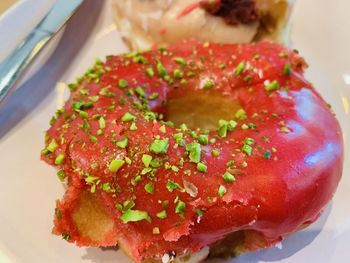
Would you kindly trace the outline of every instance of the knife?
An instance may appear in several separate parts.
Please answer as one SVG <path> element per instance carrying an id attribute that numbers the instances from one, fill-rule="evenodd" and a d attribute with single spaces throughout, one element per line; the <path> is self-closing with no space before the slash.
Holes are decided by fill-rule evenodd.
<path id="1" fill-rule="evenodd" d="M 84 0 L 57 0 L 53 7 L 47 15 L 29 35 L 25 39 L 0 65 L 0 108 L 4 105 L 6 98 L 8 98 L 13 91 L 16 84 L 19 79 L 38 55 L 52 38 L 72 16 Z"/>

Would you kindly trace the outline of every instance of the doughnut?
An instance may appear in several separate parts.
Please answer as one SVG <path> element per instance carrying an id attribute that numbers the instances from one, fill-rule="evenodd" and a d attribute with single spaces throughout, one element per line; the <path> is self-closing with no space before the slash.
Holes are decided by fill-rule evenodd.
<path id="1" fill-rule="evenodd" d="M 110 247 L 118 245 L 134 262 L 199 262 L 207 257 L 233 256 L 275 245 L 296 231 L 306 227 L 316 220 L 332 197 L 341 178 L 343 158 L 343 143 L 341 129 L 330 107 L 303 76 L 307 64 L 297 53 L 272 42 L 248 44 L 220 44 L 187 40 L 169 47 L 143 52 L 133 52 L 115 56 L 108 56 L 104 62 L 99 61 L 74 83 L 68 85 L 72 94 L 63 108 L 57 111 L 45 136 L 45 146 L 41 154 L 44 161 L 58 169 L 57 175 L 66 185 L 66 194 L 56 204 L 53 233 L 78 246 Z"/>
<path id="2" fill-rule="evenodd" d="M 153 47 L 153 45 L 166 45 L 173 44 L 184 39 L 195 38 L 200 41 L 206 41 L 222 43 L 245 43 L 267 39 L 288 43 L 289 20 L 292 8 L 294 4 L 294 0 L 166 0 L 126 0 L 122 1 L 116 0 L 112 1 L 113 6 L 115 21 L 118 28 L 129 47 L 133 50 L 146 49 Z"/>

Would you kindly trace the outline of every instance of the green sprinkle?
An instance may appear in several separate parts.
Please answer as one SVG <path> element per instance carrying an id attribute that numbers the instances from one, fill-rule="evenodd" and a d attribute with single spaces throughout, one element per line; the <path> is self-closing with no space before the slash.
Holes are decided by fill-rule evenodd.
<path id="1" fill-rule="evenodd" d="M 89 135 L 89 138 L 91 142 L 96 143 L 98 140 L 95 136 L 91 135 Z"/>
<path id="2" fill-rule="evenodd" d="M 234 160 L 231 160 L 229 161 L 225 164 L 229 167 L 233 167 L 235 163 Z"/>
<path id="3" fill-rule="evenodd" d="M 144 187 L 145 191 L 150 194 L 154 194 L 154 187 L 153 183 L 149 182 L 151 183 L 147 183 Z"/>
<path id="4" fill-rule="evenodd" d="M 126 157 L 125 158 L 125 162 L 130 165 L 132 162 L 130 158 Z"/>
<path id="5" fill-rule="evenodd" d="M 159 129 L 160 132 L 165 133 L 166 133 L 166 129 L 165 125 L 162 125 Z"/>
<path id="6" fill-rule="evenodd" d="M 128 138 L 125 138 L 121 140 L 116 143 L 117 146 L 124 149 L 125 148 L 127 147 L 128 143 Z"/>
<path id="7" fill-rule="evenodd" d="M 266 83 L 265 86 L 265 90 L 268 91 L 274 91 L 279 89 L 279 83 L 275 80 L 270 83 Z"/>
<path id="8" fill-rule="evenodd" d="M 105 119 L 102 117 L 100 117 L 99 120 L 99 125 L 100 129 L 104 129 L 106 126 Z"/>
<path id="9" fill-rule="evenodd" d="M 136 119 L 136 117 L 128 112 L 124 114 L 121 119 L 122 122 L 126 122 L 135 121 Z"/>
<path id="10" fill-rule="evenodd" d="M 139 181 L 141 181 L 142 178 L 141 175 L 138 175 L 132 179 L 131 180 L 131 184 L 134 186 L 136 186 Z"/>
<path id="11" fill-rule="evenodd" d="M 186 207 L 186 205 L 183 201 L 179 200 L 175 209 L 175 212 L 178 214 L 180 214 L 184 212 Z"/>
<path id="12" fill-rule="evenodd" d="M 62 236 L 63 239 L 67 241 L 71 239 L 69 238 L 71 238 L 69 233 L 63 233 Z"/>
<path id="13" fill-rule="evenodd" d="M 227 136 L 228 126 L 227 122 L 222 120 L 220 120 L 219 123 L 219 128 L 218 133 L 219 137 L 224 138 Z"/>
<path id="14" fill-rule="evenodd" d="M 170 180 L 169 179 L 166 185 L 167 190 L 170 192 L 172 192 L 177 189 L 181 189 L 180 185 L 177 183 Z"/>
<path id="15" fill-rule="evenodd" d="M 183 131 L 187 131 L 188 129 L 187 125 L 183 123 L 183 124 L 180 125 L 180 129 Z"/>
<path id="16" fill-rule="evenodd" d="M 59 154 L 56 158 L 54 163 L 57 165 L 60 165 L 64 162 L 65 156 L 62 152 L 61 154 Z"/>
<path id="17" fill-rule="evenodd" d="M 195 209 L 195 213 L 200 217 L 204 215 L 203 211 L 199 209 Z"/>
<path id="18" fill-rule="evenodd" d="M 236 180 L 234 176 L 228 172 L 225 172 L 224 176 L 223 174 L 223 180 L 224 178 L 225 182 L 230 183 L 234 182 Z"/>
<path id="19" fill-rule="evenodd" d="M 80 117 L 85 118 L 83 119 L 87 119 L 89 115 L 88 114 L 87 112 L 79 110 L 78 112 Z"/>
<path id="20" fill-rule="evenodd" d="M 57 218 L 58 219 L 62 219 L 62 215 L 60 210 L 56 208 L 55 209 L 55 215 Z"/>
<path id="21" fill-rule="evenodd" d="M 173 135 L 173 136 L 175 140 L 178 145 L 183 145 L 184 143 L 183 137 L 183 133 L 177 133 Z"/>
<path id="22" fill-rule="evenodd" d="M 133 131 L 137 130 L 137 128 L 136 123 L 133 122 L 130 126 L 130 130 Z"/>
<path id="23" fill-rule="evenodd" d="M 143 168 L 141 172 L 141 175 L 144 175 L 152 171 L 152 168 L 150 167 L 145 167 L 147 168 Z"/>
<path id="24" fill-rule="evenodd" d="M 179 170 L 179 168 L 177 166 L 173 165 L 172 167 L 171 165 L 171 170 L 174 172 L 178 172 Z"/>
<path id="25" fill-rule="evenodd" d="M 123 209 L 123 208 L 122 204 L 118 203 L 116 203 L 115 206 L 116 209 L 120 211 L 124 210 Z"/>
<path id="26" fill-rule="evenodd" d="M 150 164 L 152 160 L 153 159 L 151 155 L 143 154 L 142 159 L 142 161 L 145 167 L 149 167 Z"/>
<path id="27" fill-rule="evenodd" d="M 203 163 L 197 163 L 197 170 L 203 173 L 205 173 L 207 170 L 207 166 Z"/>
<path id="28" fill-rule="evenodd" d="M 53 139 L 49 144 L 46 149 L 47 150 L 52 153 L 55 152 L 55 151 L 58 147 L 58 145 L 55 139 Z"/>
<path id="29" fill-rule="evenodd" d="M 212 152 L 211 152 L 214 157 L 218 157 L 220 153 L 218 149 L 213 149 Z"/>
<path id="30" fill-rule="evenodd" d="M 174 73 L 174 78 L 178 79 L 182 79 L 183 77 L 183 72 L 178 69 L 175 69 L 173 75 Z"/>
<path id="31" fill-rule="evenodd" d="M 244 70 L 245 66 L 244 62 L 240 62 L 235 69 L 235 75 L 240 75 Z"/>
<path id="32" fill-rule="evenodd" d="M 128 81 L 124 80 L 125 79 L 120 79 L 118 82 L 119 87 L 122 88 L 126 88 L 128 85 Z"/>
<path id="33" fill-rule="evenodd" d="M 152 69 L 151 67 L 146 69 L 146 73 L 149 77 L 153 77 L 154 75 L 153 67 Z"/>
<path id="34" fill-rule="evenodd" d="M 252 147 L 250 145 L 246 144 L 244 144 L 242 148 L 242 152 L 248 155 L 249 156 L 251 156 L 252 152 Z"/>
<path id="35" fill-rule="evenodd" d="M 235 114 L 235 118 L 240 120 L 243 121 L 247 119 L 247 116 L 245 110 L 242 108 L 238 110 Z"/>
<path id="36" fill-rule="evenodd" d="M 214 82 L 211 80 L 209 80 L 205 82 L 203 86 L 203 89 L 207 89 L 206 90 L 210 89 L 214 87 Z"/>
<path id="37" fill-rule="evenodd" d="M 266 159 L 270 159 L 271 157 L 271 152 L 270 151 L 266 151 L 263 153 L 263 157 Z"/>
<path id="38" fill-rule="evenodd" d="M 291 64 L 288 63 L 284 65 L 283 72 L 284 75 L 289 77 L 290 75 L 291 77 Z"/>
<path id="39" fill-rule="evenodd" d="M 158 139 L 154 140 L 150 146 L 150 151 L 155 153 L 157 154 L 166 153 L 169 145 L 169 139 L 167 138 L 163 139 Z"/>
<path id="40" fill-rule="evenodd" d="M 154 99 L 158 98 L 159 94 L 157 93 L 152 93 L 149 97 L 150 100 L 154 100 Z"/>
<path id="41" fill-rule="evenodd" d="M 221 198 L 226 194 L 227 190 L 225 187 L 226 186 L 220 185 L 219 189 L 218 190 L 218 196 Z"/>
<path id="42" fill-rule="evenodd" d="M 145 98 L 146 96 L 145 91 L 141 88 L 143 87 L 137 86 L 139 87 L 136 87 L 135 91 L 140 97 Z"/>
<path id="43" fill-rule="evenodd" d="M 244 139 L 244 144 L 251 145 L 253 145 L 255 142 L 255 140 L 251 138 L 248 137 Z"/>
<path id="44" fill-rule="evenodd" d="M 102 190 L 106 192 L 110 192 L 112 188 L 111 187 L 109 183 L 104 183 L 102 186 Z"/>
<path id="45" fill-rule="evenodd" d="M 118 171 L 125 163 L 125 161 L 123 160 L 118 159 L 114 159 L 109 165 L 109 171 L 114 173 L 118 172 Z"/>
<path id="46" fill-rule="evenodd" d="M 128 200 L 124 201 L 123 205 L 124 209 L 123 209 L 124 211 L 129 210 L 135 206 L 135 202 L 132 200 Z"/>
<path id="47" fill-rule="evenodd" d="M 249 127 L 247 124 L 242 124 L 241 127 L 242 130 L 246 130 L 250 128 Z"/>
<path id="48" fill-rule="evenodd" d="M 207 145 L 209 142 L 209 136 L 207 135 L 199 135 L 198 138 L 199 143 L 203 145 Z"/>
<path id="49" fill-rule="evenodd" d="M 174 60 L 175 62 L 182 66 L 186 65 L 186 62 L 184 58 L 180 57 L 175 57 Z"/>
<path id="50" fill-rule="evenodd" d="M 164 77 L 167 75 L 167 72 L 163 65 L 159 60 L 157 64 L 157 69 L 159 76 L 163 78 Z"/>
<path id="51" fill-rule="evenodd" d="M 167 211 L 165 210 L 162 211 L 156 214 L 157 217 L 161 219 L 163 219 L 167 218 Z"/>
<path id="52" fill-rule="evenodd" d="M 78 85 L 74 83 L 70 83 L 69 85 L 68 83 L 68 88 L 73 92 L 77 90 L 78 86 Z"/>
<path id="53" fill-rule="evenodd" d="M 150 216 L 149 216 L 147 212 L 138 210 L 134 210 L 128 209 L 130 210 L 125 211 L 121 217 L 121 219 L 123 222 L 125 224 L 129 222 L 136 222 L 144 220 L 148 221 L 149 223 L 152 221 Z"/>
<path id="54" fill-rule="evenodd" d="M 200 144 L 196 142 L 192 142 L 192 143 L 186 145 L 186 150 L 189 151 L 189 155 L 190 161 L 195 163 L 199 163 L 201 158 L 201 146 Z"/>
<path id="55" fill-rule="evenodd" d="M 57 177 L 58 177 L 60 181 L 64 181 L 64 180 L 66 177 L 67 176 L 64 170 L 59 170 L 57 173 Z"/>

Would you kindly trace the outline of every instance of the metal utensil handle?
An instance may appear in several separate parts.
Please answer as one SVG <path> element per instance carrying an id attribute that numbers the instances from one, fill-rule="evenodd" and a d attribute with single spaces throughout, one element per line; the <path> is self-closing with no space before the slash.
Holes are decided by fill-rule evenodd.
<path id="1" fill-rule="evenodd" d="M 15 84 L 25 71 L 30 63 L 34 60 L 36 56 L 42 49 L 50 39 L 50 33 L 42 31 L 35 30 L 24 40 L 22 44 L 15 49 L 0 65 L 0 109 L 3 104 L 5 100 L 10 94 L 14 89 Z"/>

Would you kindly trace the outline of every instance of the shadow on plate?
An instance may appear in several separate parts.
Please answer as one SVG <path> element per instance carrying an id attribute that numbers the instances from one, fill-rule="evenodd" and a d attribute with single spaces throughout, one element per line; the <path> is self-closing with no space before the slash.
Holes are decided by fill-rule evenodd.
<path id="1" fill-rule="evenodd" d="M 23 119 L 35 109 L 39 105 L 41 101 L 45 99 L 55 86 L 66 69 L 66 65 L 75 57 L 81 47 L 86 41 L 94 27 L 99 15 L 105 1 L 85 0 L 75 15 L 71 19 L 68 24 L 56 50 L 45 64 L 36 74 L 23 84 L 20 88 L 15 91 L 4 106 L 0 111 L 0 139 L 2 138 Z M 64 51 L 65 55 L 61 56 Z"/>
<path id="2" fill-rule="evenodd" d="M 270 249 L 266 249 L 259 252 L 249 253 L 236 258 L 227 260 L 219 259 L 206 260 L 205 263 L 247 263 L 270 262 L 277 262 L 290 257 L 307 246 L 314 241 L 314 240 L 321 232 L 325 224 L 332 209 L 332 201 L 326 208 L 319 219 L 309 227 L 292 235 L 284 241 L 282 243 L 282 249 L 275 247 Z M 96 263 L 120 262 L 121 263 L 132 263 L 132 261 L 125 256 L 121 251 L 116 248 L 103 249 L 99 248 L 86 248 L 86 254 L 81 258 L 84 260 Z M 327 253 L 324 257 L 331 256 L 335 247 L 329 244 L 333 234 L 331 231 L 325 231 L 326 233 L 319 242 L 328 243 L 321 247 L 327 247 Z M 323 262 L 328 262 L 326 257 Z"/>
<path id="3" fill-rule="evenodd" d="M 292 256 L 304 248 L 311 244 L 318 235 L 319 235 L 327 221 L 328 217 L 332 210 L 333 202 L 331 202 L 325 209 L 319 219 L 313 224 L 309 227 L 301 231 L 295 233 L 282 242 L 282 248 L 275 247 L 257 252 L 253 253 L 248 253 L 234 259 L 226 260 L 221 260 L 215 259 L 206 261 L 206 263 L 247 263 L 270 262 L 279 262 Z M 320 241 L 323 245 L 320 248 L 327 248 L 327 253 L 324 254 L 327 257 L 327 255 L 331 256 L 335 246 L 331 246 L 330 241 L 332 238 L 333 232 L 329 231 L 324 231 L 325 233 Z M 329 262 L 328 258 L 322 258 L 322 262 Z M 309 260 L 309 262 L 313 262 L 312 257 Z M 308 263 L 308 260 L 304 261 Z"/>

